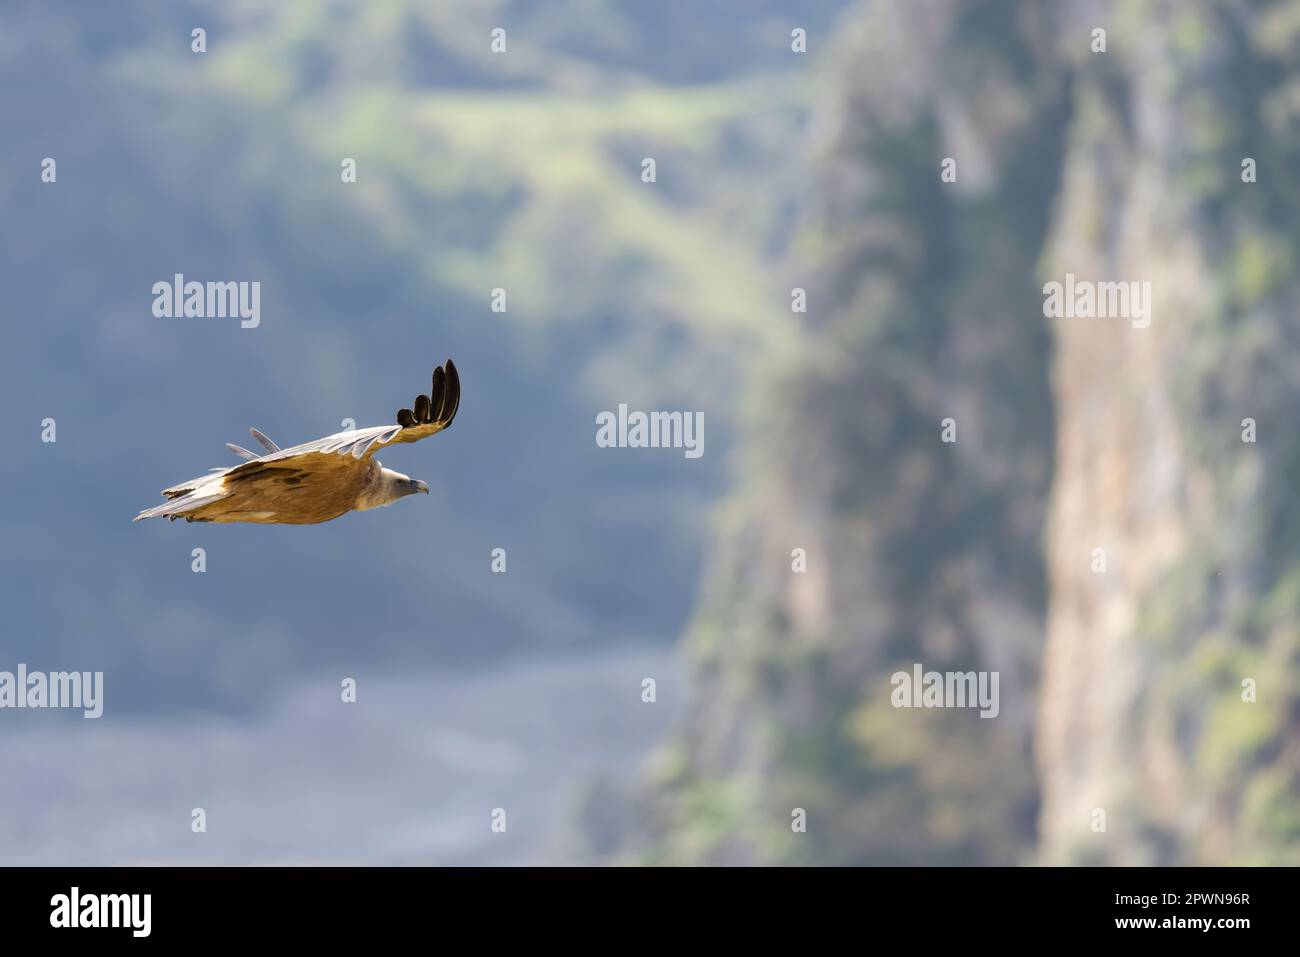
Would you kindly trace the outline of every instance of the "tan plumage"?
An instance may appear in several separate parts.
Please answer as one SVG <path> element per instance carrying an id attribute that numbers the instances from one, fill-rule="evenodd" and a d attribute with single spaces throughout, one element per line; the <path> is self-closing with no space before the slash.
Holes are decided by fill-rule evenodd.
<path id="1" fill-rule="evenodd" d="M 362 510 L 388 504 L 410 494 L 428 491 L 426 484 L 383 467 L 373 455 L 380 446 L 398 442 L 413 442 L 448 428 L 458 411 L 460 391 L 458 372 L 451 360 L 434 370 L 430 395 L 418 395 L 411 409 L 399 409 L 396 424 L 342 432 L 283 450 L 255 428 L 249 431 L 268 452 L 261 456 L 233 444 L 227 446 L 245 462 L 163 490 L 166 503 L 141 512 L 135 520 L 156 517 L 206 522 L 249 522 L 267 524 L 312 524 L 327 521 L 353 510 Z"/>

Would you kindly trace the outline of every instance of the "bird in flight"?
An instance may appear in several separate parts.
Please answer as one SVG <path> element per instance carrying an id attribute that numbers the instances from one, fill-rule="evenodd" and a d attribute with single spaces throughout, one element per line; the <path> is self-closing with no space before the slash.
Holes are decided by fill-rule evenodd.
<path id="1" fill-rule="evenodd" d="M 433 371 L 431 392 L 417 396 L 412 407 L 399 410 L 396 423 L 338 433 L 286 449 L 282 449 L 254 427 L 249 433 L 268 451 L 261 456 L 228 442 L 227 448 L 246 461 L 233 467 L 214 469 L 208 474 L 161 491 L 167 502 L 139 513 L 134 520 L 159 517 L 197 522 L 283 524 L 317 524 L 355 510 L 364 510 L 388 504 L 413 493 L 428 492 L 427 484 L 382 466 L 374 455 L 380 446 L 401 442 L 414 442 L 448 428 L 457 413 L 460 395 L 459 376 L 451 359 Z"/>

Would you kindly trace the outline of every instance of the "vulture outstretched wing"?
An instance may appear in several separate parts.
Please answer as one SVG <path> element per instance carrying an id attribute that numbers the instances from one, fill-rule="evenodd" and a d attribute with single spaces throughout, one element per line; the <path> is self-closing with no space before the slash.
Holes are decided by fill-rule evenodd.
<path id="1" fill-rule="evenodd" d="M 312 453 L 349 455 L 355 459 L 364 459 L 384 445 L 395 442 L 414 442 L 443 430 L 450 425 L 457 411 L 460 397 L 459 377 L 453 362 L 449 358 L 445 364 L 434 369 L 431 395 L 418 394 L 413 404 L 415 409 L 402 408 L 397 414 L 397 424 L 378 426 L 338 433 L 285 449 L 278 448 L 231 469 L 230 474 L 251 470 L 262 465 L 277 463 Z M 258 440 L 273 446 L 272 442 L 256 430 L 250 430 Z"/>

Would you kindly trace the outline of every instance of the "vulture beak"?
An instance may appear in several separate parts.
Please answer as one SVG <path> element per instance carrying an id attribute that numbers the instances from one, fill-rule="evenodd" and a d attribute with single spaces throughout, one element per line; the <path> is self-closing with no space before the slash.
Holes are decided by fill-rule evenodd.
<path id="1" fill-rule="evenodd" d="M 413 482 L 415 491 L 428 494 L 429 490 L 427 485 L 424 481 L 416 480 Z"/>

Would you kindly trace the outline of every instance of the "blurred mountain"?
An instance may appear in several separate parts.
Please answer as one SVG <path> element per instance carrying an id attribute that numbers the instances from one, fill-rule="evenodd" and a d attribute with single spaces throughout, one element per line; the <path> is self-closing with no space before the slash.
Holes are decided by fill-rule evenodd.
<path id="1" fill-rule="evenodd" d="M 701 609 L 688 635 L 695 687 L 685 730 L 659 760 L 644 838 L 621 848 L 638 859 L 678 863 L 1295 863 L 1300 852 L 1300 684 L 1294 549 L 1300 446 L 1287 434 L 1297 375 L 1296 143 L 1300 3 L 1011 4 L 923 3 L 866 2 L 849 20 L 818 126 L 824 135 L 789 272 L 810 286 L 805 348 L 774 366 L 751 393 L 740 446 L 746 465 L 725 509 Z M 917 662 L 937 671 L 999 671 L 1002 714 L 984 722 L 973 711 L 892 709 L 890 675 Z M 1123 319 L 1044 319 L 1042 284 L 1065 275 L 1152 282 L 1154 322 L 1144 330 Z M 942 158 L 957 158 L 957 182 L 940 182 Z M 1108 52 L 1092 51 L 1093 28 L 1108 28 Z M 1258 162 L 1259 182 L 1242 182 L 1243 157 Z M 1247 416 L 1259 424 L 1258 444 L 1241 441 Z M 791 831 L 793 809 L 807 811 L 807 834 Z M 957 442 L 941 443 L 941 421 L 956 421 Z M 806 549 L 807 573 L 793 572 L 793 549 Z M 1242 700 L 1247 678 L 1258 684 L 1258 701 Z"/>
<path id="2" fill-rule="evenodd" d="M 807 279 L 809 306 L 803 350 L 781 364 L 751 397 L 742 483 L 727 509 L 703 607 L 688 637 L 696 688 L 688 733 L 660 762 L 660 798 L 653 809 L 666 832 L 652 859 L 739 863 L 1014 863 L 1031 847 L 1036 799 L 1030 748 L 1045 602 L 1040 541 L 1051 470 L 1052 405 L 1047 376 L 1049 342 L 1032 265 L 1048 230 L 1068 118 L 1066 88 L 1051 55 L 1049 23 L 1006 6 L 878 4 L 865 7 L 839 52 L 835 98 L 822 99 L 820 159 L 791 274 Z M 917 662 L 932 670 L 1000 670 L 1002 714 L 991 722 L 970 711 L 916 712 L 891 709 L 889 674 Z M 944 156 L 960 157 L 956 185 L 939 181 Z M 941 421 L 957 420 L 957 443 L 941 443 Z M 791 832 L 793 808 L 807 811 L 808 833 Z M 807 554 L 807 572 L 793 572 L 796 548 Z"/>

